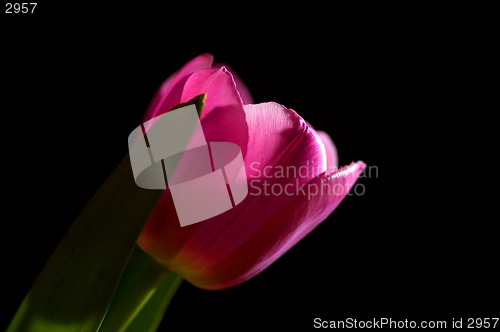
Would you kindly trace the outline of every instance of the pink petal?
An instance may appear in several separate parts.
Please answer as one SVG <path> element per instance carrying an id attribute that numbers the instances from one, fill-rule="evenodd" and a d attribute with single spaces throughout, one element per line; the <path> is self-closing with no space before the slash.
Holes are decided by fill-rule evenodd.
<path id="1" fill-rule="evenodd" d="M 248 134 L 248 129 L 241 99 L 235 85 L 232 75 L 223 67 L 219 69 L 207 69 L 198 71 L 192 74 L 185 83 L 181 98 L 181 102 L 186 102 L 200 94 L 206 94 L 205 106 L 200 117 L 203 130 L 206 138 L 208 142 L 231 142 L 239 145 L 244 156 L 247 150 Z"/>
<path id="2" fill-rule="evenodd" d="M 187 79 L 191 74 L 197 71 L 209 68 L 211 68 L 213 60 L 213 56 L 209 54 L 201 54 L 188 62 L 183 67 L 166 79 L 157 91 L 150 104 L 143 118 L 143 122 L 164 113 L 180 102 L 182 90 Z"/>
<path id="3" fill-rule="evenodd" d="M 327 169 L 326 174 L 328 174 L 338 170 L 339 165 L 338 164 L 338 155 L 336 147 L 333 142 L 329 135 L 326 132 L 322 131 L 318 131 L 318 134 L 322 141 L 325 147 L 327 159 Z"/>
<path id="4" fill-rule="evenodd" d="M 262 269 L 271 263 L 299 241 L 330 215 L 345 197 L 363 171 L 366 166 L 363 162 L 359 161 L 342 168 L 330 174 L 324 174 L 307 184 L 294 200 L 284 209 L 279 212 L 273 219 L 279 219 L 283 227 L 287 227 L 288 233 L 282 231 L 279 243 L 274 244 L 279 250 L 269 253 L 260 263 Z M 270 220 L 265 224 L 274 229 L 279 229 L 279 223 Z M 271 236 L 270 232 L 265 232 L 264 236 Z M 293 216 L 290 218 L 283 218 L 283 216 Z M 319 189 L 315 195 L 315 188 Z"/>
<path id="5" fill-rule="evenodd" d="M 326 154 L 320 138 L 316 132 L 306 124 L 305 120 L 294 111 L 274 102 L 268 102 L 259 104 L 244 106 L 251 139 L 248 145 L 248 152 L 245 160 L 247 171 L 247 176 L 251 179 L 265 179 L 271 169 L 279 166 L 296 168 L 297 172 L 304 170 L 298 175 L 300 185 L 308 182 L 313 178 L 326 170 Z"/>
<path id="6" fill-rule="evenodd" d="M 281 256 L 311 231 L 329 215 L 339 204 L 344 198 L 365 167 L 364 162 L 357 162 L 345 167 L 330 175 L 324 175 L 315 179 L 308 184 L 311 188 L 315 185 L 320 187 L 322 183 L 328 183 L 331 187 L 338 189 L 327 192 L 326 185 L 323 193 L 308 196 L 307 185 L 304 190 L 305 196 L 301 193 L 288 203 L 286 207 L 280 210 L 270 218 L 245 243 L 224 260 L 209 269 L 188 276 L 187 280 L 199 287 L 207 289 L 223 289 L 237 285 L 255 276 Z"/>
<path id="7" fill-rule="evenodd" d="M 242 103 L 231 74 L 224 68 L 219 69 L 209 69 L 198 71 L 190 76 L 185 82 L 184 89 L 179 102 L 185 102 L 201 94 L 206 94 L 205 107 L 200 118 L 207 142 L 232 142 L 238 144 L 245 155 L 248 139 L 248 129 Z M 206 246 L 211 240 L 211 235 L 216 232 L 209 226 L 215 223 L 213 219 L 186 227 L 181 227 L 174 207 L 170 191 L 166 189 L 150 218 L 138 241 L 140 246 L 157 259 L 168 265 L 175 254 L 182 254 L 187 255 L 186 251 L 187 244 L 193 237 L 197 236 L 201 237 L 200 246 Z M 224 217 L 217 219 L 219 224 L 227 221 L 227 216 L 223 213 Z M 208 233 L 204 230 L 208 224 Z"/>
<path id="8" fill-rule="evenodd" d="M 243 104 L 245 105 L 254 103 L 254 101 L 249 89 L 248 88 L 244 83 L 243 81 L 236 73 L 231 67 L 226 64 L 220 63 L 215 63 L 212 68 L 217 68 L 226 67 L 226 68 L 233 76 L 234 82 L 235 80 L 237 90 L 240 94 Z"/>

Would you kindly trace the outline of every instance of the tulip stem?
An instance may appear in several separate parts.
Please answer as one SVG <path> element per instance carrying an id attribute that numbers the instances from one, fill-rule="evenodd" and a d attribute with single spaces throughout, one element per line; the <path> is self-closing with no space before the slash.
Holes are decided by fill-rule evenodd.
<path id="1" fill-rule="evenodd" d="M 175 292 L 179 286 L 182 280 L 179 276 L 167 269 L 136 247 L 124 272 L 104 320 L 98 332 L 119 331 L 126 331 L 140 313 L 144 315 L 141 311 L 146 305 L 160 287 L 165 290 L 164 298 L 160 299 L 162 303 L 159 310 L 155 307 L 152 313 L 147 313 L 149 321 L 156 321 L 148 324 L 156 324 L 156 327 L 150 331 L 155 331 L 160 322 L 164 312 Z"/>

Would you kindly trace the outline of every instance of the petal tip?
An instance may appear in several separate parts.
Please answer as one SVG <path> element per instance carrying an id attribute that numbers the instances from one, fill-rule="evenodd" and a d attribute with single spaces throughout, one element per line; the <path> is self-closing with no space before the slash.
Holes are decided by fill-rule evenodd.
<path id="1" fill-rule="evenodd" d="M 361 166 L 361 170 L 363 170 L 368 166 L 362 161 L 357 161 L 356 163 L 360 168 Z"/>

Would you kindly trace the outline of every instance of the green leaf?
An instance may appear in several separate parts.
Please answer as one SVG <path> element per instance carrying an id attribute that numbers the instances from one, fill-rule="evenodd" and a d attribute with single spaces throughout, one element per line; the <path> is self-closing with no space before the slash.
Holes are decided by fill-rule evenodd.
<path id="1" fill-rule="evenodd" d="M 105 316 L 126 265 L 135 246 L 137 239 L 163 191 L 142 189 L 135 184 L 128 154 L 99 189 L 72 225 L 48 261 L 16 313 L 8 328 L 7 332 L 21 331 L 26 332 L 45 331 L 84 332 L 89 331 L 94 332 L 98 330 Z M 203 107 L 204 94 L 185 104 L 195 103 L 200 113 Z"/>
<path id="2" fill-rule="evenodd" d="M 163 191 L 142 189 L 135 184 L 128 154 L 97 192 L 70 228 L 48 261 L 21 305 L 7 331 L 97 331 L 105 315 L 126 264 L 142 229 Z"/>
<path id="3" fill-rule="evenodd" d="M 206 94 L 201 94 L 188 101 L 189 102 L 179 104 L 173 107 L 169 110 L 174 110 L 188 105 L 195 104 L 198 112 L 198 116 L 201 116 L 201 114 L 205 105 Z"/>
<path id="4" fill-rule="evenodd" d="M 123 274 L 118 287 L 99 332 L 119 332 L 128 331 L 128 327 L 136 318 L 140 321 L 134 325 L 134 330 L 145 331 L 149 327 L 159 323 L 169 301 L 172 298 L 182 279 L 174 273 L 168 271 L 165 266 L 158 263 L 138 247 L 136 247 Z M 160 317 L 158 313 L 164 307 Z"/>
<path id="5" fill-rule="evenodd" d="M 147 303 L 129 327 L 124 331 L 129 332 L 155 332 L 160 324 L 165 313 L 175 293 L 184 279 L 176 273 L 170 272 L 161 283 L 152 297 Z"/>
<path id="6" fill-rule="evenodd" d="M 172 272 L 167 271 L 164 267 L 155 265 L 157 264 L 152 258 L 137 247 L 136 247 L 120 281 L 120 283 L 99 332 L 116 332 L 120 331 L 133 332 L 151 332 L 156 331 L 172 298 L 182 281 L 182 277 Z"/>

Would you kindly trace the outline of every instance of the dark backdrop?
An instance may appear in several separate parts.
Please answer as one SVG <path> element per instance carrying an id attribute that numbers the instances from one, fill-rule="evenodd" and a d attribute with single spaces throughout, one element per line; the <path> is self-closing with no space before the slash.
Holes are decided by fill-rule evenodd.
<path id="1" fill-rule="evenodd" d="M 426 130 L 421 120 L 427 110 L 420 105 L 432 80 L 434 36 L 429 7 L 336 3 L 331 6 L 285 2 L 280 6 L 260 6 L 251 3 L 235 6 L 206 4 L 207 8 L 195 4 L 139 6 L 129 1 L 113 6 L 78 4 L 59 6 L 39 3 L 33 15 L 5 14 L 2 8 L 1 23 L 0 103 L 2 122 L 2 257 L 1 286 L 2 326 L 6 325 L 53 250 L 80 211 L 127 152 L 127 135 L 137 126 L 153 94 L 164 79 L 197 54 L 210 52 L 217 62 L 227 62 L 247 84 L 257 102 L 275 101 L 295 110 L 317 128 L 329 132 L 338 147 L 341 166 L 361 159 L 373 169 L 357 182 L 364 186 L 365 195 L 348 197 L 326 221 L 259 276 L 235 288 L 217 292 L 203 291 L 184 282 L 172 301 L 160 330 L 282 330 L 313 328 L 313 318 L 328 320 L 388 318 L 449 320 L 462 317 L 484 317 L 493 313 L 487 299 L 493 290 L 493 275 L 476 265 L 474 274 L 465 268 L 444 234 L 446 219 L 426 210 L 427 196 L 432 196 L 437 180 L 418 175 L 432 163 L 419 153 Z"/>

